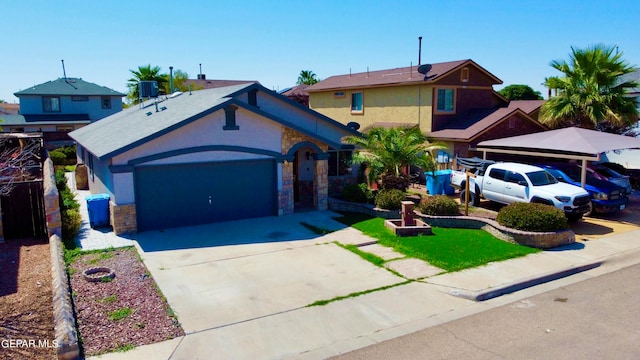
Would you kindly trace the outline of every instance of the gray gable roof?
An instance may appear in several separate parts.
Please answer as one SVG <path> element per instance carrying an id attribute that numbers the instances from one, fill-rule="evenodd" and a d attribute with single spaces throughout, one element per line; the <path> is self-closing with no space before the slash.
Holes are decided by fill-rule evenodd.
<path id="1" fill-rule="evenodd" d="M 338 148 L 343 147 L 340 143 L 325 138 L 316 132 L 310 131 L 292 122 L 233 98 L 252 90 L 257 90 L 310 114 L 327 126 L 336 127 L 346 134 L 359 134 L 358 132 L 323 115 L 290 100 L 264 87 L 258 83 L 248 83 L 244 84 L 184 93 L 157 103 L 157 110 L 155 101 L 148 101 L 141 106 L 137 105 L 117 113 L 72 132 L 68 135 L 97 158 L 109 158 L 125 152 L 146 142 L 161 136 L 212 113 L 231 105 L 247 110 L 322 141 Z"/>
<path id="2" fill-rule="evenodd" d="M 106 87 L 82 80 L 81 78 L 59 78 L 59 79 L 43 83 L 15 93 L 13 94 L 17 97 L 28 95 L 68 95 L 97 96 L 116 96 L 121 97 L 127 95 Z"/>
<path id="3" fill-rule="evenodd" d="M 160 136 L 217 110 L 223 107 L 232 101 L 230 95 L 250 86 L 250 83 L 240 85 L 196 91 L 179 95 L 157 103 L 153 100 L 145 102 L 141 105 L 134 105 L 129 108 L 69 133 L 69 136 L 78 142 L 87 150 L 99 158 L 114 156 L 149 140 Z"/>

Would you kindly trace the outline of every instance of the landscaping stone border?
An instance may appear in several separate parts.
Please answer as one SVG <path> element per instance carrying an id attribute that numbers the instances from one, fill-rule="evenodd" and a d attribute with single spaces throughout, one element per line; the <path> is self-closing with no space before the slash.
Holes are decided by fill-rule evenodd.
<path id="1" fill-rule="evenodd" d="M 481 229 L 504 241 L 540 249 L 548 249 L 575 243 L 575 234 L 571 229 L 554 232 L 533 232 L 523 231 L 505 227 L 495 221 L 490 219 L 467 216 L 436 216 L 426 215 L 419 212 L 415 212 L 417 216 L 427 223 L 432 226 L 448 228 L 458 228 Z M 387 219 L 400 218 L 400 211 L 393 211 L 375 208 L 373 205 L 367 204 L 347 202 L 339 199 L 329 198 L 329 209 L 336 211 L 342 211 L 363 213 Z"/>
<path id="2" fill-rule="evenodd" d="M 53 307 L 55 339 L 58 345 L 56 350 L 58 359 L 65 360 L 72 360 L 80 358 L 78 339 L 75 322 L 68 281 L 64 259 L 62 242 L 59 236 L 54 235 L 49 238 L 51 258 Z"/>

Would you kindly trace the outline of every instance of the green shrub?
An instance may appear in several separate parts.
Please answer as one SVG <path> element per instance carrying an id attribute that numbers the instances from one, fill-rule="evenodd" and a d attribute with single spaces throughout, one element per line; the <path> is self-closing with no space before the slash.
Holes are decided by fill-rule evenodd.
<path id="1" fill-rule="evenodd" d="M 397 210 L 401 208 L 401 202 L 405 199 L 405 194 L 403 191 L 396 189 L 386 189 L 378 192 L 376 196 L 375 203 L 378 208 L 386 209 L 391 210 Z"/>
<path id="2" fill-rule="evenodd" d="M 430 215 L 442 216 L 449 215 L 459 215 L 459 207 L 458 203 L 454 200 L 444 195 L 437 195 L 435 196 L 428 196 L 422 199 L 419 205 L 418 204 L 418 208 L 423 214 Z"/>
<path id="3" fill-rule="evenodd" d="M 67 160 L 71 160 L 75 161 L 77 159 L 76 152 L 76 146 L 74 145 L 72 146 L 66 146 L 56 149 L 56 151 L 58 151 L 62 152 Z"/>
<path id="4" fill-rule="evenodd" d="M 54 150 L 50 152 L 49 151 L 49 156 L 51 159 L 54 165 L 65 165 L 66 163 L 66 155 L 62 152 L 58 150 Z"/>
<path id="5" fill-rule="evenodd" d="M 69 209 L 62 211 L 62 237 L 64 241 L 66 248 L 74 248 L 73 243 L 75 235 L 77 234 L 81 226 L 81 215 L 77 209 Z"/>
<path id="6" fill-rule="evenodd" d="M 349 184 L 345 185 L 343 191 L 342 195 L 344 200 L 347 201 L 361 203 L 373 203 L 375 197 L 373 193 L 369 188 L 367 184 L 362 183 L 360 184 Z"/>
<path id="7" fill-rule="evenodd" d="M 66 249 L 69 250 L 75 248 L 74 239 L 80 228 L 82 219 L 79 210 L 80 204 L 76 201 L 75 196 L 72 191 L 68 188 L 66 180 L 64 169 L 58 169 L 55 173 L 56 186 L 59 193 L 59 201 L 62 226 L 62 239 Z"/>
<path id="8" fill-rule="evenodd" d="M 563 230 L 568 228 L 568 223 L 565 214 L 560 210 L 551 205 L 535 203 L 522 203 L 518 202 L 509 205 L 501 209 L 498 214 L 497 219 L 498 223 L 507 227 L 525 231 L 535 231 L 539 232 Z"/>

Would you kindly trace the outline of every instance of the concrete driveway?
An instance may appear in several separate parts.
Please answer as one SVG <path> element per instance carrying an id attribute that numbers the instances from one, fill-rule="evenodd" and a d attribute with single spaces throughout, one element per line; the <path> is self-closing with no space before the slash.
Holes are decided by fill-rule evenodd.
<path id="1" fill-rule="evenodd" d="M 177 316 L 187 334 L 222 327 L 299 309 L 314 302 L 399 283 L 405 280 L 380 267 L 375 266 L 333 243 L 333 240 L 348 243 L 349 239 L 335 238 L 349 236 L 349 230 L 320 237 L 299 223 L 304 222 L 326 229 L 337 230 L 345 227 L 331 218 L 340 215 L 327 211 L 318 211 L 287 216 L 262 218 L 140 233 L 137 238 L 146 265 Z"/>

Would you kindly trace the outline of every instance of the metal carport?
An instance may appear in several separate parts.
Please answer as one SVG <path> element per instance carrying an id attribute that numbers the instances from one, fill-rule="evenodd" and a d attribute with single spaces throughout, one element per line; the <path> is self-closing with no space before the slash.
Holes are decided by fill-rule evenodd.
<path id="1" fill-rule="evenodd" d="M 511 137 L 480 142 L 476 147 L 476 151 L 481 151 L 485 160 L 487 152 L 497 153 L 547 157 L 578 160 L 582 161 L 581 183 L 583 188 L 586 182 L 586 169 L 587 161 L 599 161 L 602 153 L 606 151 L 628 149 L 640 149 L 640 139 L 633 137 L 614 134 L 575 127 L 571 127 Z"/>

